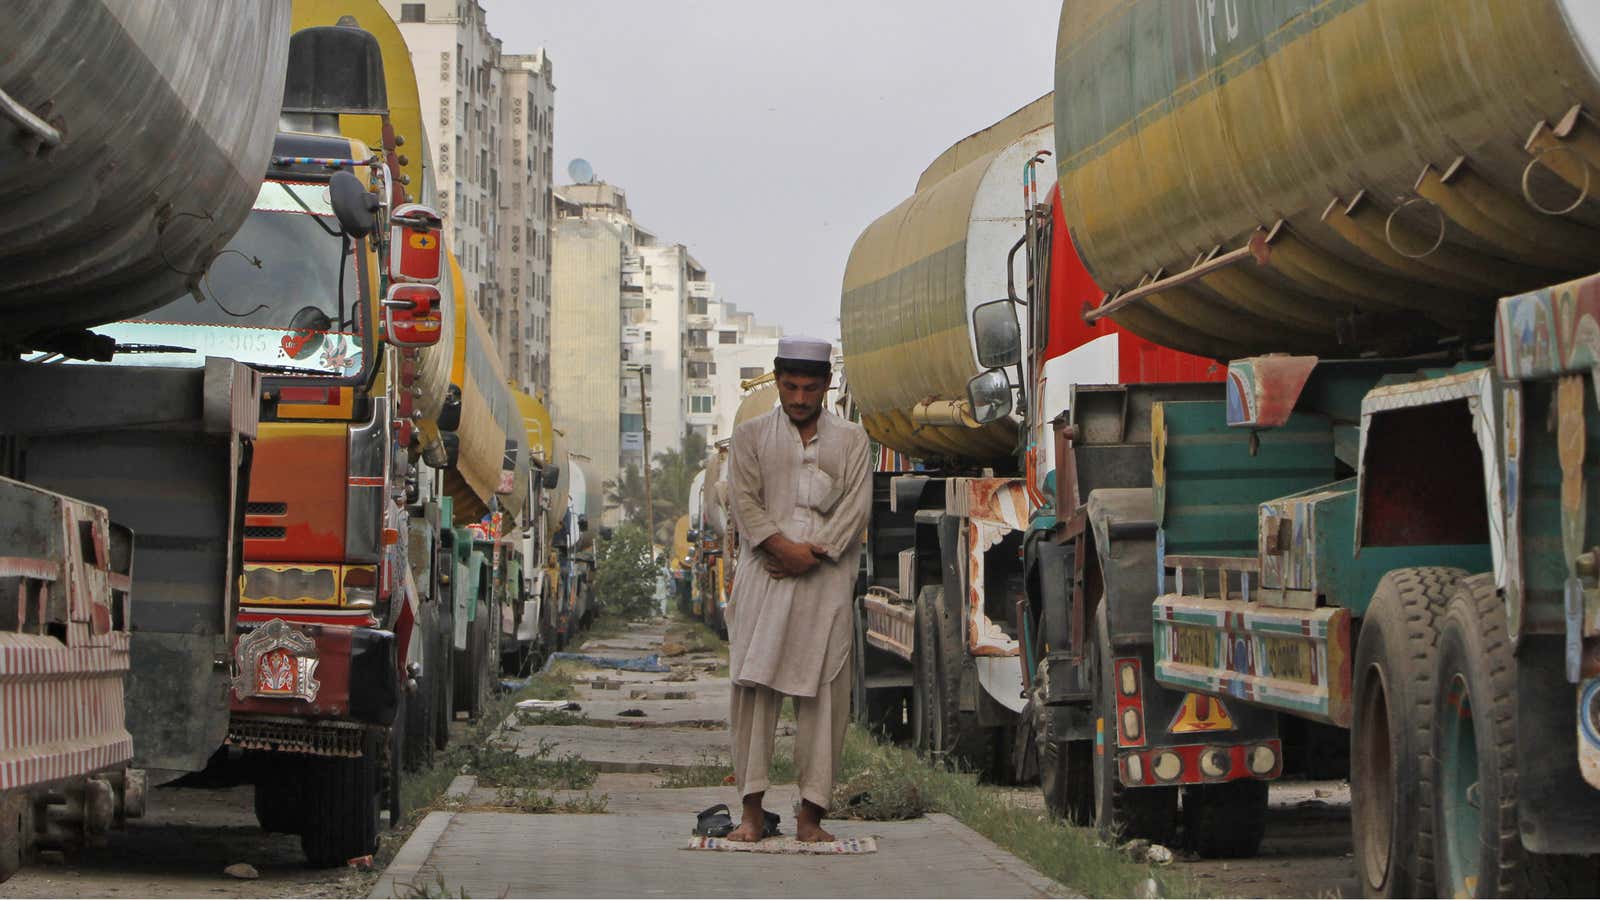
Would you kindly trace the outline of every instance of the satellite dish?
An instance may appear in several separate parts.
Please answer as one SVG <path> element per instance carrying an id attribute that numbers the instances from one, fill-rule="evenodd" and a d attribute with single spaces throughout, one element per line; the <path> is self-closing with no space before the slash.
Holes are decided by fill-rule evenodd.
<path id="1" fill-rule="evenodd" d="M 573 183 L 584 184 L 592 183 L 594 179 L 594 172 L 590 163 L 582 158 L 576 158 L 571 161 L 566 169 Z"/>

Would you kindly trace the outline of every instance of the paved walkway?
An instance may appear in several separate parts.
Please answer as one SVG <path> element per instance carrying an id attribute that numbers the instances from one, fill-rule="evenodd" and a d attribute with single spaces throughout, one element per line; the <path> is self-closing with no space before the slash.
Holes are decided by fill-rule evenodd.
<path id="1" fill-rule="evenodd" d="M 720 801 L 738 809 L 732 788 L 659 788 L 660 772 L 727 758 L 725 730 L 672 726 L 673 718 L 698 721 L 726 715 L 727 679 L 700 671 L 696 680 L 668 682 L 598 673 L 583 678 L 626 682 L 626 688 L 694 692 L 692 700 L 628 700 L 660 726 L 527 726 L 514 733 L 525 748 L 549 739 L 601 766 L 603 773 L 592 792 L 608 795 L 607 813 L 598 815 L 521 814 L 483 810 L 494 794 L 482 788 L 471 792 L 458 810 L 433 812 L 421 823 L 375 887 L 372 897 L 425 895 L 442 887 L 451 895 L 541 897 L 559 896 L 778 897 L 915 897 L 1062 896 L 1065 890 L 991 842 L 947 816 L 935 814 L 903 822 L 831 821 L 829 827 L 840 837 L 877 837 L 880 852 L 868 855 L 815 857 L 686 850 L 695 812 Z M 664 624 L 636 626 L 627 637 L 589 644 L 584 651 L 607 656 L 606 645 L 631 653 L 654 652 L 663 639 Z M 598 718 L 613 718 L 616 688 L 580 687 L 579 701 Z M 794 786 L 775 787 L 766 805 L 784 816 L 784 831 L 792 834 Z"/>

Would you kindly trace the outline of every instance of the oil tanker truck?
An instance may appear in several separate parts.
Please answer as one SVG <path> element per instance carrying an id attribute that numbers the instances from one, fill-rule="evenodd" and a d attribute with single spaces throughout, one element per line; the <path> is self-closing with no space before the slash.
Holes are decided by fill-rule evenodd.
<path id="1" fill-rule="evenodd" d="M 1151 682 L 1147 644 L 1124 631 L 1104 635 L 1097 655 L 1066 656 L 1068 635 L 1090 636 L 1093 600 L 1146 609 L 1156 593 L 1153 578 L 1128 574 L 1133 560 L 1154 555 L 1155 534 L 1148 526 L 1149 480 L 1121 464 L 1101 473 L 1122 492 L 1114 509 L 1054 504 L 1059 474 L 1038 410 L 1062 411 L 1077 384 L 1218 380 L 1222 367 L 1157 346 L 1115 327 L 1073 327 L 1083 279 L 1063 228 L 1049 244 L 1055 201 L 1047 163 L 1054 148 L 1052 96 L 1047 95 L 945 151 L 925 170 L 912 196 L 870 225 L 857 241 L 846 271 L 841 311 L 850 404 L 879 449 L 856 630 L 856 716 L 865 724 L 904 737 L 931 757 L 951 759 L 1000 780 L 1025 779 L 1040 771 L 1052 810 L 1117 831 L 1164 837 L 1175 791 L 1127 797 L 1096 776 L 1080 749 L 1095 738 L 1098 717 L 1115 724 L 1124 710 L 1150 754 L 1197 752 L 1181 711 L 1195 704 L 1183 691 L 1169 692 Z M 982 331 L 1006 322 L 1023 353 L 1012 305 L 1031 309 L 1028 361 L 1014 380 L 997 369 L 983 375 Z M 1100 806 L 1066 808 L 1060 778 L 1071 752 L 1070 778 L 1107 786 Z M 1224 754 L 1242 753 L 1241 744 L 1273 741 L 1273 717 L 1264 713 L 1215 745 Z M 1143 392 L 1101 396 L 1102 407 L 1137 414 Z M 1027 417 L 1011 413 L 1013 383 L 1022 391 Z M 1172 391 L 1219 390 L 1218 385 L 1178 384 Z M 1102 549 L 1099 561 L 1080 551 L 1085 543 Z M 1137 442 L 1137 427 L 1117 439 Z"/>
<path id="2" fill-rule="evenodd" d="M 12 876 L 37 848 L 71 850 L 97 840 L 109 826 L 142 814 L 144 788 L 202 768 L 225 739 L 228 722 L 226 659 L 234 633 L 244 502 L 260 381 L 254 372 L 218 355 L 177 368 L 129 365 L 150 348 L 91 330 L 201 287 L 212 261 L 246 221 L 270 153 L 288 55 L 289 3 L 25 2 L 10 5 L 0 25 L 0 196 L 10 212 L 0 228 L 0 533 L 0 828 L 0 882 Z M 88 357 L 114 364 L 96 367 L 58 364 Z"/>
<path id="3" fill-rule="evenodd" d="M 1161 399 L 1146 413 L 1155 552 L 1137 565 L 1158 595 L 1141 609 L 1109 607 L 1111 633 L 1131 632 L 1150 644 L 1154 679 L 1165 688 L 1206 696 L 1236 717 L 1249 709 L 1347 732 L 1356 869 L 1369 896 L 1592 894 L 1600 849 L 1600 523 L 1589 444 L 1600 430 L 1595 391 L 1600 299 L 1600 212 L 1589 186 L 1600 156 L 1593 113 L 1600 108 L 1600 16 L 1589 3 L 1112 3 L 1064 3 L 1056 55 L 1056 160 L 1064 223 L 1098 292 L 1080 315 L 1228 364 L 1222 397 Z M 1116 758 L 1115 782 L 1125 790 L 1165 780 L 1128 735 L 1106 724 L 1094 752 Z M 1065 453 L 1104 441 L 1079 403 L 1054 431 Z M 998 386 L 1013 356 L 1003 336 L 978 352 L 997 363 L 984 384 Z M 1079 477 L 1092 510 L 1103 493 Z"/>

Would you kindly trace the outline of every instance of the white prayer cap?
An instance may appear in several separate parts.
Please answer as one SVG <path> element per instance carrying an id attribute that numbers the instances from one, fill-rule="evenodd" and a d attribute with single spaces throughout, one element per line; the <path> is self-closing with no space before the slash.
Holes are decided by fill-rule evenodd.
<path id="1" fill-rule="evenodd" d="M 803 336 L 787 336 L 780 339 L 776 355 L 780 359 L 812 362 L 831 363 L 832 345 L 829 341 Z"/>

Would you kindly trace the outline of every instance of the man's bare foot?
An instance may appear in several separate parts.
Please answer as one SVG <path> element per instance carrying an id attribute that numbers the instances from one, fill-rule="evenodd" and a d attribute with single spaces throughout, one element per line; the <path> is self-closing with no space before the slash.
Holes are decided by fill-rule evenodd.
<path id="1" fill-rule="evenodd" d="M 796 837 L 799 841 L 809 843 L 827 843 L 837 840 L 832 834 L 821 828 L 820 821 L 826 810 L 808 800 L 803 800 L 796 816 Z"/>
<path id="2" fill-rule="evenodd" d="M 730 841 L 743 842 L 756 842 L 762 840 L 765 834 L 765 813 L 762 803 L 764 796 L 763 792 L 748 795 L 742 798 L 742 813 L 740 825 L 725 838 Z"/>
<path id="3" fill-rule="evenodd" d="M 818 824 L 802 822 L 797 821 L 796 828 L 796 837 L 799 841 L 809 843 L 830 843 L 836 840 L 835 836 L 825 830 Z"/>
<path id="4" fill-rule="evenodd" d="M 763 821 L 759 815 L 754 821 L 747 817 L 743 819 L 738 827 L 724 838 L 729 841 L 740 842 L 756 842 L 762 839 L 763 833 Z"/>

